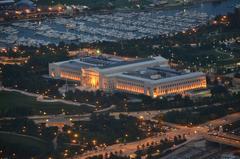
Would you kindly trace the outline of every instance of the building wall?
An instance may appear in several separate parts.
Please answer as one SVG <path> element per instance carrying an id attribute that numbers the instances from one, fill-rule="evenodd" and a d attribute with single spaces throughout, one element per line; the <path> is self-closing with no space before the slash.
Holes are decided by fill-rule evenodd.
<path id="1" fill-rule="evenodd" d="M 188 79 L 184 79 L 175 81 L 171 81 L 164 83 L 162 83 L 154 87 L 153 88 L 153 92 L 150 92 L 153 97 L 161 96 L 169 94 L 181 94 L 185 92 L 185 91 L 202 88 L 206 88 L 207 87 L 206 78 L 205 76 L 197 76 Z"/>
<path id="2" fill-rule="evenodd" d="M 50 63 L 49 66 L 49 76 L 55 79 L 59 79 L 60 77 L 60 70 L 58 69 L 60 69 L 56 64 L 52 63 Z"/>
<path id="3" fill-rule="evenodd" d="M 99 72 L 98 72 L 93 69 L 82 69 L 82 85 L 85 85 L 83 86 L 94 88 L 99 89 L 100 81 L 100 76 Z"/>
<path id="4" fill-rule="evenodd" d="M 114 88 L 112 89 L 124 92 L 132 93 L 137 94 L 145 94 L 145 87 L 144 82 L 135 80 L 131 80 L 122 78 L 115 78 L 114 81 Z"/>
<path id="5" fill-rule="evenodd" d="M 77 70 L 64 68 L 59 66 L 59 65 L 52 63 L 54 64 L 49 64 L 49 76 L 55 79 L 66 79 L 74 81 L 81 81 L 82 77 L 82 75 L 80 74 L 82 74 L 81 70 Z"/>
<path id="6" fill-rule="evenodd" d="M 183 76 L 183 79 L 179 80 L 170 80 L 165 82 L 161 82 L 161 79 L 159 83 L 160 84 L 156 84 L 152 85 L 151 84 L 146 82 L 140 81 L 124 78 L 118 78 L 114 80 L 114 88 L 115 90 L 125 92 L 137 94 L 144 94 L 153 97 L 162 96 L 172 94 L 181 94 L 185 92 L 185 91 L 197 89 L 202 88 L 206 88 L 207 86 L 206 81 L 206 77 L 203 75 L 199 76 L 194 76 L 191 78 L 187 78 L 186 80 Z"/>

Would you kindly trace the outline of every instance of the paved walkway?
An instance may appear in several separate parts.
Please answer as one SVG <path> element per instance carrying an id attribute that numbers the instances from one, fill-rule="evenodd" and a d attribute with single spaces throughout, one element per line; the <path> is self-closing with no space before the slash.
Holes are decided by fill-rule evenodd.
<path id="1" fill-rule="evenodd" d="M 1 90 L 11 92 L 15 92 L 20 93 L 27 96 L 36 97 L 36 100 L 40 102 L 55 103 L 55 102 L 59 103 L 70 104 L 68 105 L 82 106 L 86 106 L 94 108 L 97 106 L 91 104 L 85 103 L 74 102 L 72 101 L 61 99 L 46 99 L 47 97 L 40 94 L 32 93 L 26 91 L 15 89 L 2 87 Z"/>

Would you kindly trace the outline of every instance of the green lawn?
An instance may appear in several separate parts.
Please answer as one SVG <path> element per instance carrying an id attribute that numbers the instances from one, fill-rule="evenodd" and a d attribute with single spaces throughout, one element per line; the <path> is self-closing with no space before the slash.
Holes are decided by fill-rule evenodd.
<path id="1" fill-rule="evenodd" d="M 183 48 L 178 48 L 173 51 L 177 54 L 175 55 L 178 58 L 176 59 L 180 59 L 189 63 L 192 64 L 203 66 L 207 66 L 208 64 L 212 64 L 216 63 L 216 65 L 220 65 L 224 62 L 228 62 L 233 60 L 234 59 L 230 56 L 229 52 L 226 52 L 226 53 L 220 50 L 218 49 L 220 48 L 215 49 L 209 48 L 203 48 L 199 49 L 199 48 L 181 47 Z"/>
<path id="2" fill-rule="evenodd" d="M 7 116 L 18 116 L 42 114 L 44 111 L 48 114 L 58 114 L 62 113 L 62 111 L 66 112 L 69 114 L 78 114 L 90 112 L 94 109 L 86 106 L 84 106 L 78 107 L 73 105 L 69 105 L 61 103 L 45 103 L 36 101 L 36 98 L 23 95 L 19 93 L 13 92 L 0 91 L 0 117 Z"/>
<path id="3" fill-rule="evenodd" d="M 54 149 L 53 148 L 51 141 L 48 141 L 51 143 L 49 143 L 46 141 L 35 137 L 8 132 L 0 131 L 0 147 L 4 147 L 4 149 L 8 149 L 18 154 L 29 156 L 44 156 Z"/>

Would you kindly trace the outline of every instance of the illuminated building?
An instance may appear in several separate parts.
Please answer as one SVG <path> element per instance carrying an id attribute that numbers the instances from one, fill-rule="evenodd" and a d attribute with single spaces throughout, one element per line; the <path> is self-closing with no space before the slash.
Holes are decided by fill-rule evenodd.
<path id="1" fill-rule="evenodd" d="M 88 56 L 77 59 L 61 62 L 53 63 L 49 64 L 49 74 L 52 78 L 57 79 L 65 79 L 74 81 L 78 82 L 83 86 L 87 88 L 95 89 L 99 89 L 105 91 L 118 91 L 137 94 L 144 94 L 153 97 L 161 96 L 171 94 L 181 94 L 189 90 L 199 89 L 207 87 L 205 74 L 201 72 L 197 72 L 189 73 L 181 71 L 181 72 L 175 70 L 170 68 L 167 60 L 160 56 L 142 59 L 138 59 L 129 61 L 121 60 L 119 58 L 99 56 L 97 57 Z"/>
<path id="2" fill-rule="evenodd" d="M 189 98 L 193 100 L 198 99 L 204 97 L 211 97 L 212 96 L 211 91 L 210 89 L 199 89 L 195 90 L 192 90 L 185 92 L 184 96 L 185 95 L 189 97 L 191 97 Z"/>
<path id="3" fill-rule="evenodd" d="M 16 65 L 14 64 L 20 65 L 26 63 L 28 63 L 26 62 L 30 59 L 27 57 L 23 57 L 15 58 L 5 57 L 7 56 L 4 56 L 0 57 L 0 64 L 7 65 Z"/>
<path id="4" fill-rule="evenodd" d="M 64 118 L 58 117 L 54 118 L 48 119 L 48 122 L 47 120 L 45 124 L 47 128 L 48 127 L 58 127 L 61 132 L 63 130 L 61 129 L 65 126 L 73 126 L 73 123 L 71 121 Z"/>

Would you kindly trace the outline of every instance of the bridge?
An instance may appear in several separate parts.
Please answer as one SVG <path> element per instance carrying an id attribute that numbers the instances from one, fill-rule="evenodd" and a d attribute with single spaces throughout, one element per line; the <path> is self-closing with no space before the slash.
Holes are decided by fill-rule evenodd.
<path id="1" fill-rule="evenodd" d="M 239 136 L 223 133 L 215 135 L 213 134 L 208 134 L 204 135 L 204 137 L 207 141 L 214 142 L 230 146 L 238 148 L 240 148 L 240 136 Z"/>

